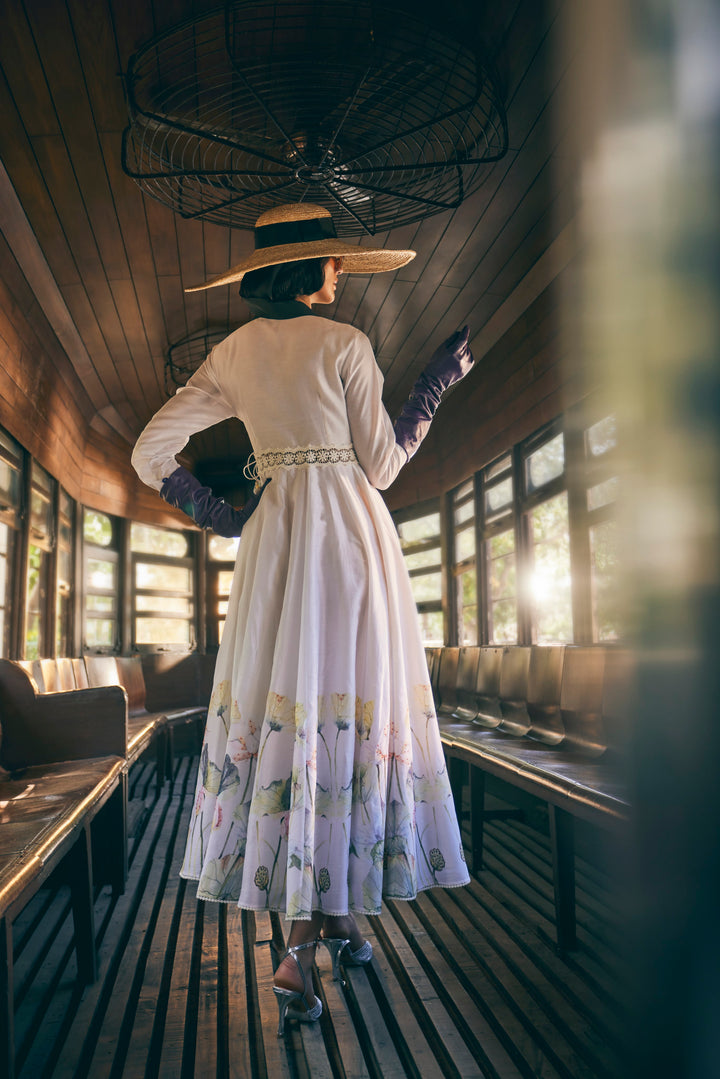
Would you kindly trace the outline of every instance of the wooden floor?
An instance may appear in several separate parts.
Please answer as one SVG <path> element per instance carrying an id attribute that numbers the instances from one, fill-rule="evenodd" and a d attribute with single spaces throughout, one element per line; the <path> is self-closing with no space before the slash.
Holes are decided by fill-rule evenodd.
<path id="1" fill-rule="evenodd" d="M 579 950 L 564 962 L 553 948 L 552 893 L 548 845 L 541 832 L 517 821 L 494 821 L 487 829 L 487 866 L 468 888 L 430 891 L 412 903 L 389 903 L 383 917 L 367 919 L 362 926 L 375 947 L 371 967 L 347 970 L 347 985 L 332 982 L 328 953 L 318 952 L 316 992 L 325 1005 L 321 1021 L 313 1026 L 290 1023 L 285 1039 L 277 1039 L 277 1010 L 271 988 L 272 972 L 288 926 L 279 918 L 196 901 L 194 886 L 179 879 L 178 872 L 192 799 L 197 760 L 180 758 L 174 782 L 157 798 L 153 764 L 137 763 L 131 775 L 131 869 L 125 894 L 113 901 L 108 888 L 99 892 L 96 906 L 101 968 L 99 981 L 82 991 L 76 987 L 68 888 L 61 886 L 40 893 L 15 924 L 17 1029 L 21 1078 L 101 1079 L 313 1077 L 393 1079 L 404 1077 L 615 1079 L 620 1072 L 617 1054 L 621 943 L 612 916 L 612 895 L 602 871 L 587 864 L 579 865 Z"/>

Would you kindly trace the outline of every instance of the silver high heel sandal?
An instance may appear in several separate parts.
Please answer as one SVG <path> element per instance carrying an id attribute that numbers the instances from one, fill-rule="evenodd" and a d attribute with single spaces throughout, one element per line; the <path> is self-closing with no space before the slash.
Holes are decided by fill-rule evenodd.
<path id="1" fill-rule="evenodd" d="M 359 966 L 366 965 L 371 961 L 373 952 L 371 943 L 367 940 L 354 952 L 349 949 L 350 939 L 336 938 L 326 938 L 321 936 L 318 941 L 326 946 L 331 955 L 333 980 L 343 981 L 340 972 L 340 959 L 347 966 Z"/>
<path id="2" fill-rule="evenodd" d="M 294 959 L 301 975 L 303 986 L 302 992 L 273 985 L 273 991 L 276 995 L 279 1011 L 278 1037 L 283 1036 L 284 1032 L 285 1019 L 291 1004 L 295 1001 L 300 1002 L 303 1006 L 302 1010 L 293 1008 L 290 1012 L 290 1018 L 297 1019 L 302 1022 L 314 1022 L 318 1020 L 322 1012 L 322 1002 L 317 997 L 313 1008 L 308 1007 L 305 997 L 307 990 L 305 974 L 301 964 L 297 957 L 297 952 L 307 948 L 316 946 L 318 940 L 313 940 L 303 944 L 288 948 L 283 958 L 290 956 Z"/>

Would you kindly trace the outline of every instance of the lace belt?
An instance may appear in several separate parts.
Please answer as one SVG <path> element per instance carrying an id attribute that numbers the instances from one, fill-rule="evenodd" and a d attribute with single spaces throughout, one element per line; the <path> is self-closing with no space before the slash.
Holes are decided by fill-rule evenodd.
<path id="1" fill-rule="evenodd" d="M 257 490 L 269 473 L 279 468 L 290 468 L 314 465 L 333 465 L 354 462 L 358 462 L 353 445 L 345 446 L 312 446 L 300 448 L 274 449 L 255 454 L 251 454 L 244 469 L 244 475 L 255 482 Z"/>

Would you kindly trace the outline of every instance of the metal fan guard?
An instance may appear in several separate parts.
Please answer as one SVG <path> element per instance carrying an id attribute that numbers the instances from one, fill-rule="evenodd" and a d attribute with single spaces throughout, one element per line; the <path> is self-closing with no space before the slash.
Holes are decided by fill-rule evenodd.
<path id="1" fill-rule="evenodd" d="M 211 330 L 203 330 L 190 335 L 170 346 L 165 361 L 164 369 L 166 390 L 170 395 L 178 388 L 183 386 L 204 361 L 214 346 L 226 338 L 230 332 L 230 328 Z"/>
<path id="2" fill-rule="evenodd" d="M 237 228 L 251 228 L 261 212 L 281 203 L 308 201 L 328 207 L 342 236 L 375 234 L 454 207 L 483 180 L 488 163 L 500 159 L 507 150 L 507 122 L 496 86 L 475 51 L 402 11 L 379 4 L 318 0 L 256 4 L 241 1 L 199 16 L 153 39 L 131 58 L 126 76 L 131 122 L 123 134 L 122 167 L 146 193 L 185 216 Z"/>

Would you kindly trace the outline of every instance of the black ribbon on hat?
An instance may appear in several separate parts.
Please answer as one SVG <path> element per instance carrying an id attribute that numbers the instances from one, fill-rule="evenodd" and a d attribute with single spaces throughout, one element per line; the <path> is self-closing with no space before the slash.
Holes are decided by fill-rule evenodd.
<path id="1" fill-rule="evenodd" d="M 274 223 L 254 228 L 255 251 L 277 246 L 281 246 L 336 238 L 336 233 L 332 217 Z"/>

